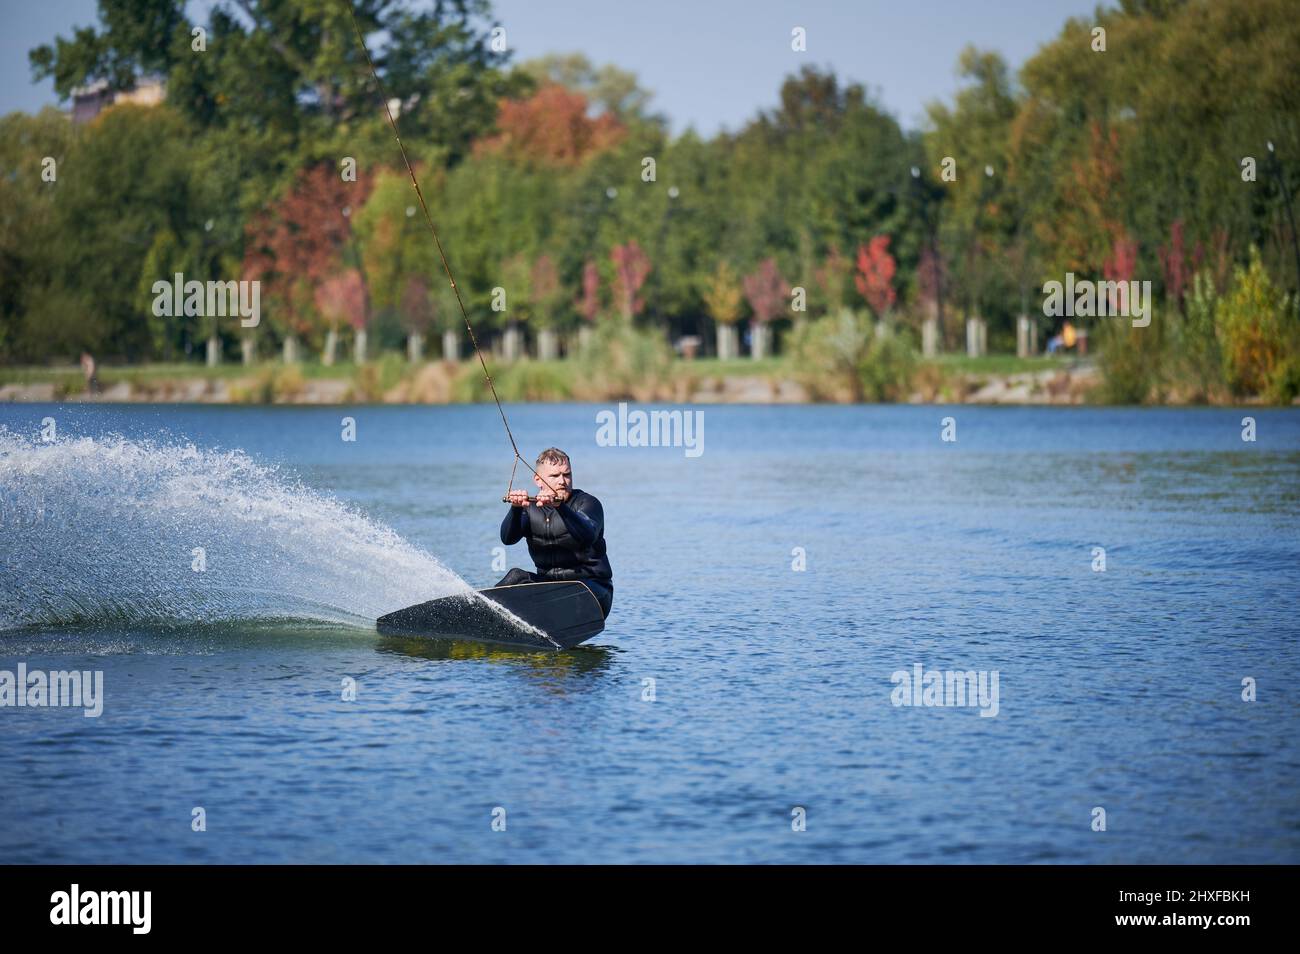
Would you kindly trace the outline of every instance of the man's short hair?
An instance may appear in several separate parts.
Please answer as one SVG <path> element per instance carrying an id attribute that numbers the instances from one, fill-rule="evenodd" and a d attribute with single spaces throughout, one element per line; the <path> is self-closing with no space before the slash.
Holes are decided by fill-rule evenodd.
<path id="1" fill-rule="evenodd" d="M 566 453 L 556 447 L 552 447 L 544 450 L 540 453 L 535 462 L 535 466 L 540 467 L 543 463 L 547 464 L 558 465 L 562 464 L 571 465 L 569 457 Z"/>

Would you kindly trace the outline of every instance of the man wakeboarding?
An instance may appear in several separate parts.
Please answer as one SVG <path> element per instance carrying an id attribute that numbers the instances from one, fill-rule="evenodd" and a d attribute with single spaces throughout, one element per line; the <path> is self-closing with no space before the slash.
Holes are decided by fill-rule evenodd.
<path id="1" fill-rule="evenodd" d="M 557 448 L 548 448 L 537 457 L 534 481 L 539 489 L 534 503 L 530 504 L 527 490 L 512 490 L 508 497 L 511 508 L 501 524 L 500 538 L 508 546 L 526 538 L 530 555 L 537 567 L 536 573 L 513 567 L 495 586 L 505 586 L 536 582 L 575 580 L 584 584 L 595 596 L 606 619 L 612 607 L 612 571 L 607 555 L 603 529 L 603 508 L 596 497 L 572 486 L 572 473 L 569 456 Z"/>

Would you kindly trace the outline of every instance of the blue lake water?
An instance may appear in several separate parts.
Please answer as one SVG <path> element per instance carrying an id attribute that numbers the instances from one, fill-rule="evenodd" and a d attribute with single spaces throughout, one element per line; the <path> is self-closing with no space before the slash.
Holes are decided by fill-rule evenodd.
<path id="1" fill-rule="evenodd" d="M 494 406 L 271 408 L 0 405 L 0 669 L 102 671 L 103 715 L 87 719 L 79 708 L 0 708 L 0 858 L 7 862 L 609 862 L 1300 863 L 1300 414 L 1293 410 L 871 407 L 703 407 L 703 454 L 672 448 L 598 446 L 595 405 L 507 407 L 524 454 L 555 444 L 572 454 L 576 485 L 602 499 L 616 593 L 607 631 L 577 650 L 552 654 L 376 635 L 378 614 L 502 576 L 497 529 L 512 456 Z M 900 705 L 898 672 L 997 673 L 996 706 Z M 955 418 L 956 442 L 941 441 L 942 418 Z M 1242 441 L 1242 417 L 1255 418 L 1258 439 Z M 520 543 L 506 565 L 532 567 Z M 343 417 L 355 418 L 356 441 L 342 440 Z"/>

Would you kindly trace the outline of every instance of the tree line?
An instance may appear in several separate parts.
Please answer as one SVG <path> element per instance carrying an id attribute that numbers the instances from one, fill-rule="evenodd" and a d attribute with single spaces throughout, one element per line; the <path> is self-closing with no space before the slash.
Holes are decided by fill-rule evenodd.
<path id="1" fill-rule="evenodd" d="M 1174 390 L 1286 396 L 1300 390 L 1296 303 L 1300 264 L 1292 198 L 1300 182 L 1300 22 L 1288 0 L 1126 0 L 1085 20 L 1071 20 L 1014 75 L 999 55 L 968 47 L 957 64 L 964 84 L 951 102 L 933 104 L 923 129 L 907 130 L 858 84 L 809 66 L 788 75 L 775 102 L 734 133 L 672 135 L 633 76 L 573 54 L 513 64 L 486 0 L 442 0 L 419 12 L 396 0 L 358 0 L 354 6 L 475 330 L 505 358 L 573 354 L 605 324 L 665 341 L 691 337 L 721 357 L 781 353 L 852 376 L 855 394 L 890 396 L 873 378 L 905 373 L 929 326 L 937 349 L 962 350 L 969 320 L 983 322 L 991 351 L 1014 351 L 1017 319 L 1026 315 L 1048 336 L 1060 323 L 1043 315 L 1043 284 L 1065 277 L 1153 282 L 1157 319 L 1145 329 L 1103 319 L 1093 326 L 1113 398 L 1145 401 Z M 126 362 L 197 359 L 210 338 L 223 359 L 307 350 L 329 356 L 341 345 L 435 357 L 463 354 L 462 323 L 345 5 L 321 0 L 226 0 L 192 23 L 181 0 L 100 0 L 101 25 L 30 52 L 34 75 L 52 78 L 61 97 L 93 81 L 124 91 L 151 75 L 166 79 L 163 106 L 115 105 L 80 127 L 57 109 L 0 118 L 0 362 L 62 361 L 84 349 Z M 253 330 L 226 319 L 152 315 L 150 287 L 178 272 L 189 278 L 260 280 L 265 321 Z"/>

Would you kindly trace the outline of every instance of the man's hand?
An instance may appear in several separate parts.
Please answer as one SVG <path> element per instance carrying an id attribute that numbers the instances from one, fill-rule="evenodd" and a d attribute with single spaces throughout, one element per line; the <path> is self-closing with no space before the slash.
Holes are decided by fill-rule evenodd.
<path id="1" fill-rule="evenodd" d="M 538 506 L 545 506 L 556 507 L 567 501 L 570 497 L 570 492 L 566 489 L 561 488 L 554 490 L 539 490 L 536 500 Z"/>
<path id="2" fill-rule="evenodd" d="M 511 505 L 516 508 L 526 508 L 528 505 L 528 494 L 526 490 L 521 489 L 517 490 L 513 490 L 509 493 L 508 498 Z"/>

